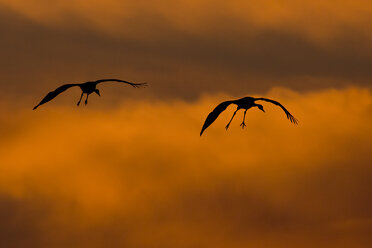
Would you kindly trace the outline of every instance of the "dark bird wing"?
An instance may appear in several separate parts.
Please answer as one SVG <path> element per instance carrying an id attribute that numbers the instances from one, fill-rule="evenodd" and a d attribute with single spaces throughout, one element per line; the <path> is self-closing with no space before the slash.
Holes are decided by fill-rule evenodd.
<path id="1" fill-rule="evenodd" d="M 200 136 L 203 134 L 204 130 L 210 126 L 217 118 L 230 104 L 234 103 L 234 101 L 225 101 L 220 104 L 210 113 L 209 114 L 206 119 L 202 128 L 201 133 L 200 131 Z"/>
<path id="2" fill-rule="evenodd" d="M 117 79 L 103 79 L 95 81 L 96 84 L 99 84 L 100 83 L 112 81 L 113 82 L 119 82 L 128 84 L 132 86 L 133 87 L 137 88 L 147 86 L 147 83 L 132 83 L 130 82 Z"/>
<path id="3" fill-rule="evenodd" d="M 287 117 L 292 123 L 297 124 L 298 124 L 298 120 L 291 114 L 290 113 L 285 107 L 278 102 L 270 99 L 264 98 L 255 98 L 255 102 L 257 100 L 261 100 L 272 103 L 276 105 L 281 107 L 285 113 Z"/>
<path id="4" fill-rule="evenodd" d="M 67 84 L 60 86 L 60 87 L 53 91 L 48 93 L 41 101 L 41 102 L 37 105 L 32 109 L 34 110 L 40 106 L 41 105 L 50 101 L 63 92 L 71 87 L 80 85 L 78 84 Z"/>

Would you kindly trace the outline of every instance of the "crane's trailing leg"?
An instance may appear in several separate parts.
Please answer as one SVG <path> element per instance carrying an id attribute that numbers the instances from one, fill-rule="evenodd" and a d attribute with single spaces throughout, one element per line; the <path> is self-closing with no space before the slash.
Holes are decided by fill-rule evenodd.
<path id="1" fill-rule="evenodd" d="M 233 115 L 229 122 L 226 126 L 225 128 L 226 130 L 230 127 L 229 126 L 233 119 L 236 114 L 236 112 L 239 110 L 237 109 L 233 114 Z"/>
<path id="2" fill-rule="evenodd" d="M 88 93 L 85 101 L 85 105 L 87 105 L 88 101 L 89 94 Z"/>
<path id="3" fill-rule="evenodd" d="M 242 122 L 240 126 L 242 127 L 243 130 L 246 126 L 245 122 L 245 118 L 247 110 L 247 108 L 244 112 L 243 122 Z"/>
<path id="4" fill-rule="evenodd" d="M 81 96 L 77 104 L 77 106 L 79 106 L 84 93 L 82 92 Z"/>

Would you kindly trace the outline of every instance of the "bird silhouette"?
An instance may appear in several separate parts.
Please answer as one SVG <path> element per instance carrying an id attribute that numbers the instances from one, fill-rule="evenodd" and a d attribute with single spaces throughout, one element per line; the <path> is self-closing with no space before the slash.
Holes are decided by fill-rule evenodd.
<path id="1" fill-rule="evenodd" d="M 260 100 L 272 103 L 276 105 L 281 107 L 290 121 L 295 124 L 298 124 L 298 120 L 293 116 L 292 116 L 286 108 L 278 102 L 270 99 L 264 98 L 245 97 L 240 99 L 228 101 L 223 102 L 218 105 L 207 117 L 200 133 L 200 137 L 202 135 L 206 128 L 208 128 L 217 118 L 230 104 L 234 104 L 238 106 L 232 117 L 228 123 L 225 128 L 226 130 L 228 129 L 231 122 L 235 116 L 237 111 L 241 109 L 245 109 L 244 114 L 243 121 L 240 126 L 243 128 L 246 127 L 245 120 L 245 118 L 247 110 L 253 107 L 258 107 L 261 111 L 265 112 L 262 105 L 254 103 Z"/>
<path id="2" fill-rule="evenodd" d="M 100 96 L 100 92 L 96 87 L 99 83 L 108 82 L 110 81 L 115 82 L 119 82 L 131 85 L 131 86 L 136 88 L 144 86 L 147 86 L 147 83 L 133 83 L 117 79 L 99 79 L 101 80 L 93 81 L 89 81 L 84 83 L 76 84 L 66 84 L 59 87 L 55 90 L 50 92 L 42 99 L 40 103 L 33 108 L 34 111 L 37 108 L 41 105 L 46 103 L 50 101 L 63 92 L 70 88 L 75 86 L 79 86 L 82 91 L 80 98 L 77 104 L 77 106 L 79 106 L 81 101 L 84 94 L 87 94 L 85 102 L 85 104 L 87 104 L 89 95 L 94 92 L 95 93 Z"/>

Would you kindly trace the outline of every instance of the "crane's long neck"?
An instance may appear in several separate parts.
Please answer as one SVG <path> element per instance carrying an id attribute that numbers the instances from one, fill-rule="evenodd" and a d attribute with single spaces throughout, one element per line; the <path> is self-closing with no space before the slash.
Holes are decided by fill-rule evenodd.
<path id="1" fill-rule="evenodd" d="M 254 106 L 259 108 L 261 111 L 265 112 L 262 105 L 260 104 L 258 104 L 254 103 Z"/>

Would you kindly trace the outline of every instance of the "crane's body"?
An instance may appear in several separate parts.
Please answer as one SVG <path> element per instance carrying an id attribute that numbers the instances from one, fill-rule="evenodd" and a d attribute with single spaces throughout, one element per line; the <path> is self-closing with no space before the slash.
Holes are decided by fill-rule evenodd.
<path id="1" fill-rule="evenodd" d="M 256 105 L 254 101 L 256 100 L 255 99 L 251 97 L 243 97 L 245 98 L 237 99 L 232 103 L 237 105 L 237 106 L 238 111 L 240 109 L 245 109 L 247 110 L 257 105 L 257 103 Z"/>
<path id="2" fill-rule="evenodd" d="M 96 89 L 97 84 L 93 81 L 91 81 L 78 85 L 82 91 L 83 93 L 88 94 L 94 93 L 97 88 Z"/>
<path id="3" fill-rule="evenodd" d="M 281 107 L 286 114 L 288 119 L 293 123 L 296 124 L 298 123 L 297 119 L 292 116 L 287 109 L 285 109 L 283 105 L 276 101 L 265 98 L 244 97 L 239 99 L 227 101 L 220 103 L 207 117 L 201 130 L 200 135 L 202 135 L 206 128 L 208 128 L 217 118 L 230 104 L 234 104 L 238 106 L 234 113 L 232 117 L 228 123 L 225 128 L 226 130 L 228 129 L 230 124 L 235 116 L 237 111 L 241 109 L 245 109 L 244 114 L 243 121 L 240 126 L 243 128 L 246 126 L 245 122 L 245 118 L 247 110 L 253 107 L 258 107 L 261 111 L 265 112 L 262 105 L 255 102 L 260 100 L 272 103 Z"/>
<path id="4" fill-rule="evenodd" d="M 63 92 L 68 89 L 75 86 L 79 86 L 82 92 L 79 100 L 77 104 L 79 107 L 82 98 L 84 94 L 87 94 L 85 102 L 86 105 L 88 102 L 88 98 L 90 94 L 95 93 L 100 96 L 100 91 L 96 88 L 99 83 L 108 82 L 110 81 L 115 82 L 119 82 L 131 85 L 131 86 L 136 88 L 148 85 L 145 83 L 133 83 L 117 79 L 100 79 L 102 80 L 93 81 L 89 81 L 84 83 L 76 84 L 66 84 L 59 87 L 55 90 L 50 92 L 42 99 L 40 103 L 33 108 L 34 110 L 43 104 L 50 101 Z"/>

